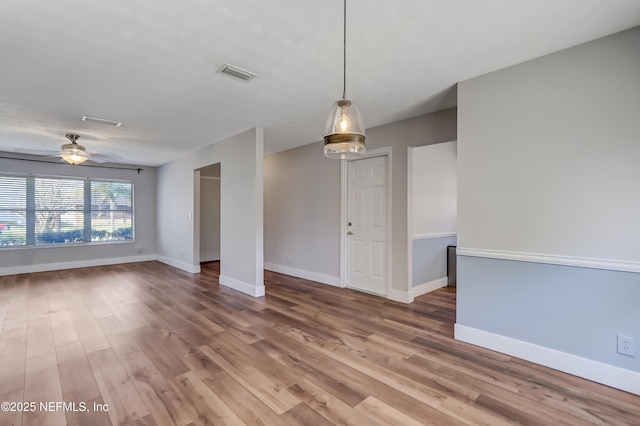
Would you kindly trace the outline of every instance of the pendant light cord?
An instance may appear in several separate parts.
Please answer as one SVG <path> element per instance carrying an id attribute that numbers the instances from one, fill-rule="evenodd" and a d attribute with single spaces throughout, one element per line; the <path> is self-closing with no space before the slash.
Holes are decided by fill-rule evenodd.
<path id="1" fill-rule="evenodd" d="M 346 100 L 346 27 L 346 0 L 344 0 L 343 15 L 343 94 L 342 98 Z"/>

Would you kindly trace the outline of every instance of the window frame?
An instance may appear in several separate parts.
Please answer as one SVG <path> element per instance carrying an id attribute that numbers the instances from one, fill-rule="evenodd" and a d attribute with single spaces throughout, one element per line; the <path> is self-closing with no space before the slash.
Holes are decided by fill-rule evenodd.
<path id="1" fill-rule="evenodd" d="M 0 245 L 0 251 L 5 250 L 46 249 L 60 247 L 73 247 L 97 245 L 124 244 L 132 244 L 136 242 L 135 197 L 135 184 L 132 180 L 70 176 L 0 172 L 0 177 L 19 178 L 24 179 L 27 190 L 25 209 L 1 209 L 5 211 L 13 210 L 26 212 L 25 221 L 25 245 Z M 76 211 L 81 211 L 84 215 L 83 231 L 84 241 L 80 242 L 71 242 L 44 244 L 36 244 L 36 215 L 39 210 L 35 206 L 35 179 L 47 179 L 70 180 L 83 182 L 84 186 L 83 209 Z M 131 185 L 131 207 L 125 211 L 131 213 L 131 239 L 125 240 L 91 240 L 91 222 L 93 210 L 91 195 L 91 182 L 116 183 L 122 183 Z"/>

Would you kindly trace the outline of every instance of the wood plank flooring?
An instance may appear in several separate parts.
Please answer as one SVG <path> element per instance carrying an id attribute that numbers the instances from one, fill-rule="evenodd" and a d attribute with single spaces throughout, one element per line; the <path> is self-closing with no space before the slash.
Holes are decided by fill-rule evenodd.
<path id="1" fill-rule="evenodd" d="M 202 273 L 195 276 L 156 262 L 132 264 L 0 277 L 0 401 L 36 402 L 38 409 L 32 412 L 0 412 L 0 425 L 212 425 L 487 425 L 640 425 L 640 397 L 454 340 L 455 290 L 447 288 L 419 297 L 411 306 L 266 271 L 266 297 L 257 299 L 218 285 L 218 263 L 205 264 Z M 86 403 L 88 410 L 40 410 L 39 402 Z"/>

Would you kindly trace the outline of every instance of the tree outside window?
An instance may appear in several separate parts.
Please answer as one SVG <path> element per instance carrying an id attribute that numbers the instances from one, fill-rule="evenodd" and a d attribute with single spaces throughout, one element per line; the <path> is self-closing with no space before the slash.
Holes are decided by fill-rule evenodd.
<path id="1" fill-rule="evenodd" d="M 66 179 L 50 177 L 14 176 L 0 175 L 0 247 L 61 244 L 74 244 L 86 242 L 133 241 L 133 184 L 128 182 L 120 182 L 96 180 Z"/>

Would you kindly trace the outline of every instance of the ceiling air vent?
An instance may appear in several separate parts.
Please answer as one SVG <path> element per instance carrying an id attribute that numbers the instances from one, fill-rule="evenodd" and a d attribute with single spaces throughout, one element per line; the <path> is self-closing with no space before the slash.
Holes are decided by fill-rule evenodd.
<path id="1" fill-rule="evenodd" d="M 220 74 L 226 75 L 235 79 L 240 80 L 244 82 L 247 82 L 258 76 L 256 74 L 238 67 L 229 64 L 225 64 L 219 68 L 216 72 Z"/>
<path id="2" fill-rule="evenodd" d="M 82 121 L 93 122 L 109 125 L 113 126 L 118 127 L 122 126 L 123 123 L 118 121 L 95 117 L 83 115 L 82 117 Z"/>

